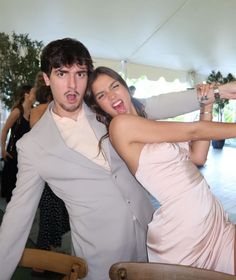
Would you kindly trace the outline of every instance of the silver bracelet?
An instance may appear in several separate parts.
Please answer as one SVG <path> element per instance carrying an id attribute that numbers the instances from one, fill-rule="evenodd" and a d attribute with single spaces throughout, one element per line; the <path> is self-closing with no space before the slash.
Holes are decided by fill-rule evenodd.
<path id="1" fill-rule="evenodd" d="M 212 114 L 212 111 L 206 111 L 204 112 L 200 112 L 200 114 Z"/>

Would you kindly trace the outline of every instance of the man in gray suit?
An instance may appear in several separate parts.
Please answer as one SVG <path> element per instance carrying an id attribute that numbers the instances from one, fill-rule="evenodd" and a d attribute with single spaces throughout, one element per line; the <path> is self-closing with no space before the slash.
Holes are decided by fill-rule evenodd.
<path id="1" fill-rule="evenodd" d="M 102 123 L 98 122 L 95 115 L 85 104 L 83 100 L 86 89 L 88 77 L 93 69 L 93 65 L 91 57 L 85 46 L 77 40 L 67 38 L 51 42 L 44 48 L 41 58 L 41 66 L 46 84 L 51 87 L 54 99 L 41 119 L 17 144 L 19 168 L 16 187 L 11 200 L 7 207 L 0 230 L 0 280 L 10 279 L 16 267 L 25 246 L 45 183 L 46 181 L 54 193 L 64 201 L 69 214 L 73 248 L 76 255 L 85 259 L 88 263 L 88 275 L 86 279 L 93 280 L 109 280 L 108 271 L 111 264 L 120 261 L 147 261 L 146 246 L 146 237 L 147 225 L 152 217 L 153 209 L 148 195 L 131 174 L 124 163 L 112 148 L 108 138 L 102 142 L 102 153 L 98 153 L 98 141 L 106 133 L 106 129 Z M 146 110 L 148 115 L 155 119 L 177 115 L 198 109 L 198 102 L 194 92 L 174 93 L 153 98 L 145 101 Z"/>

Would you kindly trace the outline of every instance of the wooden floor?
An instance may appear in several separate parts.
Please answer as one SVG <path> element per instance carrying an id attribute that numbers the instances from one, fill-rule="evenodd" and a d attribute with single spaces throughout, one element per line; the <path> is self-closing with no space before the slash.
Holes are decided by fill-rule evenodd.
<path id="1" fill-rule="evenodd" d="M 232 222 L 236 223 L 236 147 L 223 146 L 225 147 L 221 150 L 210 148 L 207 162 L 205 166 L 200 169 L 203 174 L 207 180 L 210 186 L 212 191 L 218 198 L 222 203 L 226 211 L 227 211 Z"/>

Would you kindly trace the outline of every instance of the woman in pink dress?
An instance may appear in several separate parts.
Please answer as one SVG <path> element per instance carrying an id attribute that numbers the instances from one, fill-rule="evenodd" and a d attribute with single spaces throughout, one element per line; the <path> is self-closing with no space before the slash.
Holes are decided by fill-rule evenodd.
<path id="1" fill-rule="evenodd" d="M 235 226 L 229 220 L 221 204 L 212 193 L 206 181 L 196 166 L 205 164 L 209 147 L 209 140 L 236 137 L 236 124 L 212 122 L 212 104 L 201 106 L 200 121 L 186 123 L 149 120 L 145 118 L 145 113 L 142 106 L 137 101 L 133 103 L 127 85 L 120 75 L 111 69 L 104 67 L 98 67 L 89 81 L 87 94 L 85 100 L 92 110 L 96 111 L 100 120 L 106 124 L 109 131 L 109 136 L 116 150 L 124 160 L 132 173 L 148 192 L 158 200 L 161 206 L 156 211 L 148 228 L 147 239 L 147 245 L 149 261 L 154 262 L 170 263 L 186 265 L 219 271 L 235 275 L 234 253 L 235 239 Z M 209 90 L 209 85 L 199 90 L 199 95 L 205 97 Z"/>

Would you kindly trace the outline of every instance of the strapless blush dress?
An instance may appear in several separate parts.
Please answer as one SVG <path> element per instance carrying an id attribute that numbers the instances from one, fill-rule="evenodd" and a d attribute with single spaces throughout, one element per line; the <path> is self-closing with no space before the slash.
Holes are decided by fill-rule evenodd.
<path id="1" fill-rule="evenodd" d="M 161 206 L 153 215 L 153 220 L 149 223 L 147 241 L 149 261 L 154 262 L 169 263 L 187 265 L 214 270 L 231 274 L 234 274 L 234 245 L 235 227 L 229 220 L 221 204 L 212 193 L 206 181 L 197 168 L 189 159 L 188 147 L 188 143 L 158 143 L 154 144 L 146 144 L 142 150 L 139 161 L 139 166 L 135 175 L 139 182 L 160 202 Z"/>

